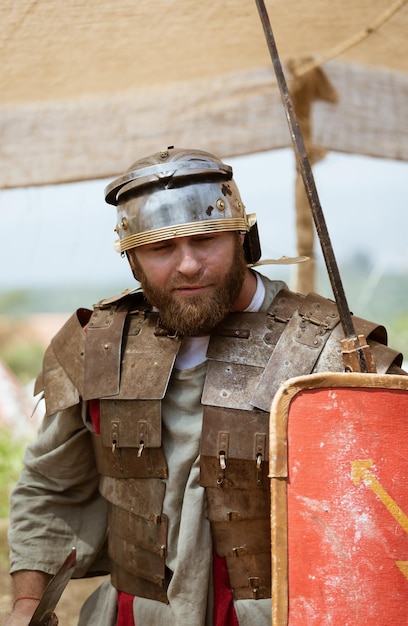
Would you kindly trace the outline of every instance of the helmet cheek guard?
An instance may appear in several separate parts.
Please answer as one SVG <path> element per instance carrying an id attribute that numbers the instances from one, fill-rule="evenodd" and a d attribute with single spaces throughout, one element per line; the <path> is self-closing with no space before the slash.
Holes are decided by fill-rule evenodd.
<path id="1" fill-rule="evenodd" d="M 243 245 L 245 257 L 248 265 L 253 265 L 257 263 L 260 259 L 262 254 L 261 249 L 259 236 L 258 227 L 255 214 L 248 214 L 249 230 L 245 234 L 244 245 Z"/>
<path id="2" fill-rule="evenodd" d="M 139 246 L 177 237 L 218 232 L 237 231 L 245 234 L 244 247 L 245 256 L 248 264 L 255 264 L 260 258 L 261 252 L 255 215 L 247 215 L 236 185 L 232 178 L 232 168 L 225 164 L 212 154 L 196 150 L 184 150 L 169 148 L 137 162 L 123 175 L 113 181 L 105 190 L 105 201 L 117 207 L 118 219 L 116 230 L 120 238 L 115 247 L 121 253 Z"/>

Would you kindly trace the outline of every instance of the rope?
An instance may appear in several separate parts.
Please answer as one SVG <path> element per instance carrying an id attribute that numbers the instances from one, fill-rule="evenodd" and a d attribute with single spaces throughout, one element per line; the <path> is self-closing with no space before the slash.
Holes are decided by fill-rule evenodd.
<path id="1" fill-rule="evenodd" d="M 293 69 L 293 74 L 295 77 L 299 77 L 310 71 L 339 56 L 349 49 L 357 45 L 370 36 L 375 32 L 397 12 L 406 4 L 408 0 L 397 0 L 396 2 L 364 29 L 347 40 L 323 54 L 316 56 L 313 60 L 302 63 L 296 68 Z"/>

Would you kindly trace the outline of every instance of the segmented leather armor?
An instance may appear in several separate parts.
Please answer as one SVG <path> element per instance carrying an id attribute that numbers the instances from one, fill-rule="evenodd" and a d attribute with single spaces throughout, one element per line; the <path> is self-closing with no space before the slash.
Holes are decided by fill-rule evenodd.
<path id="1" fill-rule="evenodd" d="M 112 583 L 128 593 L 167 602 L 166 591 L 171 575 L 166 566 L 167 519 L 163 512 L 167 466 L 161 440 L 161 406 L 180 345 L 180 338 L 169 329 L 161 328 L 159 315 L 150 309 L 139 291 L 103 301 L 91 311 L 80 309 L 68 321 L 52 341 L 45 355 L 43 372 L 37 380 L 36 392 L 44 391 L 47 415 L 87 400 L 100 400 L 100 433 L 93 436 L 96 461 L 101 478 L 99 490 L 109 503 L 109 551 L 112 562 Z M 270 597 L 271 584 L 268 463 L 268 426 L 271 401 L 281 381 L 294 376 L 316 372 L 343 370 L 340 340 L 343 336 L 336 304 L 314 293 L 304 296 L 282 289 L 272 302 L 267 313 L 230 313 L 212 333 L 207 353 L 208 368 L 202 396 L 203 414 L 201 445 L 201 483 L 206 490 L 213 541 L 217 554 L 226 558 L 234 599 Z M 401 373 L 402 356 L 386 346 L 386 330 L 380 326 L 354 317 L 355 332 L 364 334 L 371 348 L 379 373 Z"/>

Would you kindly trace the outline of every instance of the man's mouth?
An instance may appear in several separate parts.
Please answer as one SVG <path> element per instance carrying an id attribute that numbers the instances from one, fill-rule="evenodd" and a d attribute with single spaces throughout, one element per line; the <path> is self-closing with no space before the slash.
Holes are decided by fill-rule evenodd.
<path id="1" fill-rule="evenodd" d="M 209 289 L 211 285 L 181 285 L 174 289 L 175 292 L 180 295 L 199 295 L 203 293 Z"/>

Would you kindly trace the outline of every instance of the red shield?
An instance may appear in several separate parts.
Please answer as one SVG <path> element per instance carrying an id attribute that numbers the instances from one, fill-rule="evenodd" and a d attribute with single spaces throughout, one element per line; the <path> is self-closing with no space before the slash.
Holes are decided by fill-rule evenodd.
<path id="1" fill-rule="evenodd" d="M 296 626 L 365 626 L 372 623 L 377 626 L 402 625 L 408 623 L 408 377 L 370 374 L 319 374 L 292 379 L 282 385 L 273 403 L 271 417 L 271 448 L 272 532 L 273 624 Z"/>

